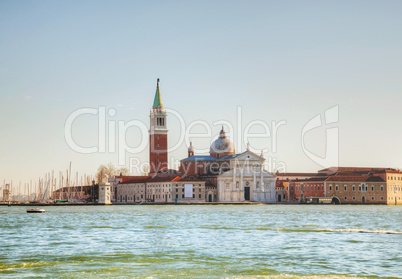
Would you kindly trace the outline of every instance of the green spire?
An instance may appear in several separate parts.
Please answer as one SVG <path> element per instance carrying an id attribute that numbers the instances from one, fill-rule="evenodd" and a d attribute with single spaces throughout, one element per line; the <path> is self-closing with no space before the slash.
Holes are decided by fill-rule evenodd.
<path id="1" fill-rule="evenodd" d="M 159 87 L 159 77 L 157 80 L 157 86 L 154 100 L 153 107 L 163 107 L 163 105 L 160 92 Z"/>

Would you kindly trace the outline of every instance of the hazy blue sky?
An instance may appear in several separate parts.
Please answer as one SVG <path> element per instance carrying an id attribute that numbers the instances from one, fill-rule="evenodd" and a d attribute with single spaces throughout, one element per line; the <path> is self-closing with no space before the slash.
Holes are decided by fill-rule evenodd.
<path id="1" fill-rule="evenodd" d="M 277 151 L 263 154 L 286 165 L 287 171 L 314 171 L 323 168 L 311 160 L 302 150 L 301 133 L 303 126 L 315 116 L 334 106 L 339 105 L 339 122 L 331 126 L 339 128 L 339 161 L 341 166 L 365 166 L 402 167 L 402 16 L 402 1 L 268 1 L 0 1 L 0 179 L 27 182 L 52 170 L 65 171 L 72 160 L 74 172 L 93 174 L 101 163 L 117 163 L 117 152 L 78 154 L 67 145 L 64 136 L 65 121 L 70 114 L 80 108 L 115 108 L 117 113 L 107 121 L 139 120 L 149 125 L 149 113 L 155 93 L 156 77 L 161 79 L 161 92 L 165 107 L 178 111 L 189 125 L 194 120 L 203 120 L 211 125 L 213 137 L 218 134 L 221 126 L 211 124 L 219 120 L 228 120 L 236 127 L 236 111 L 241 106 L 244 127 L 252 120 L 262 120 L 271 126 L 271 122 L 285 120 L 287 124 L 279 128 Z M 77 119 L 73 126 L 73 137 L 80 145 L 91 146 L 97 143 L 97 117 L 88 115 Z M 325 154 L 325 127 L 316 129 L 306 136 L 306 146 L 317 155 Z M 171 145 L 178 140 L 178 121 L 172 116 L 168 116 L 169 140 Z M 254 139 L 249 142 L 254 149 L 272 148 L 272 139 Z M 138 129 L 132 128 L 126 135 L 130 145 L 138 145 L 142 137 Z M 183 144 L 170 155 L 177 160 L 187 156 L 187 146 Z M 196 148 L 208 148 L 211 139 L 193 139 Z M 141 153 L 126 155 L 148 162 L 148 149 Z M 205 131 L 201 126 L 191 131 Z M 254 127 L 253 131 L 262 131 L 262 127 Z M 240 144 L 233 138 L 237 148 Z"/>

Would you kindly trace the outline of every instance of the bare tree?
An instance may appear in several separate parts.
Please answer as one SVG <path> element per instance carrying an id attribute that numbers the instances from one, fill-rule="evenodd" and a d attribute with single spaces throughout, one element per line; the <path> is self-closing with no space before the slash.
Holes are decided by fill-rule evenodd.
<path id="1" fill-rule="evenodd" d="M 116 170 L 116 175 L 121 175 L 126 176 L 124 175 L 129 175 L 129 170 L 126 168 L 120 168 Z"/>
<path id="2" fill-rule="evenodd" d="M 123 169 L 127 170 L 127 174 L 128 172 L 129 171 L 125 168 L 122 168 L 118 170 L 115 167 L 112 163 L 108 163 L 107 165 L 103 165 L 103 164 L 99 166 L 97 172 L 95 176 L 96 178 L 98 183 L 102 181 L 102 178 L 104 174 L 106 174 L 110 177 L 113 176 L 118 175 L 120 170 Z"/>

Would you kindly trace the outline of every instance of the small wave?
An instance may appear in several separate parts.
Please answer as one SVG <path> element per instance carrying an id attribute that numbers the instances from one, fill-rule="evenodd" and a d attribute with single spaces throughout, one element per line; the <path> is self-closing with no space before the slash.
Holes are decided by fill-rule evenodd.
<path id="1" fill-rule="evenodd" d="M 357 228 L 352 228 L 348 229 L 338 229 L 330 230 L 328 231 L 339 232 L 347 232 L 362 233 L 366 233 L 383 234 L 402 234 L 402 232 L 391 230 L 380 229 L 378 230 L 373 230 Z"/>
<path id="2" fill-rule="evenodd" d="M 296 228 L 278 228 L 277 231 L 294 232 L 335 232 L 356 233 L 363 233 L 384 234 L 402 234 L 402 232 L 393 230 L 380 229 L 376 230 L 363 229 L 359 228 L 338 229 L 316 229 Z"/>

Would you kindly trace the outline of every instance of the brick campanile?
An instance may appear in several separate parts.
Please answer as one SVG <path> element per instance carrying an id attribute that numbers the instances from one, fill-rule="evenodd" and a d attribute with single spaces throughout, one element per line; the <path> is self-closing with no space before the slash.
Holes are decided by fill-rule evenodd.
<path id="1" fill-rule="evenodd" d="M 155 96 L 154 101 L 150 115 L 150 127 L 149 134 L 150 138 L 149 143 L 149 150 L 150 154 L 149 158 L 150 168 L 150 175 L 155 174 L 163 170 L 168 169 L 167 134 L 168 133 L 166 121 L 166 113 L 163 107 L 159 86 L 159 79 L 157 79 L 157 84 Z"/>

